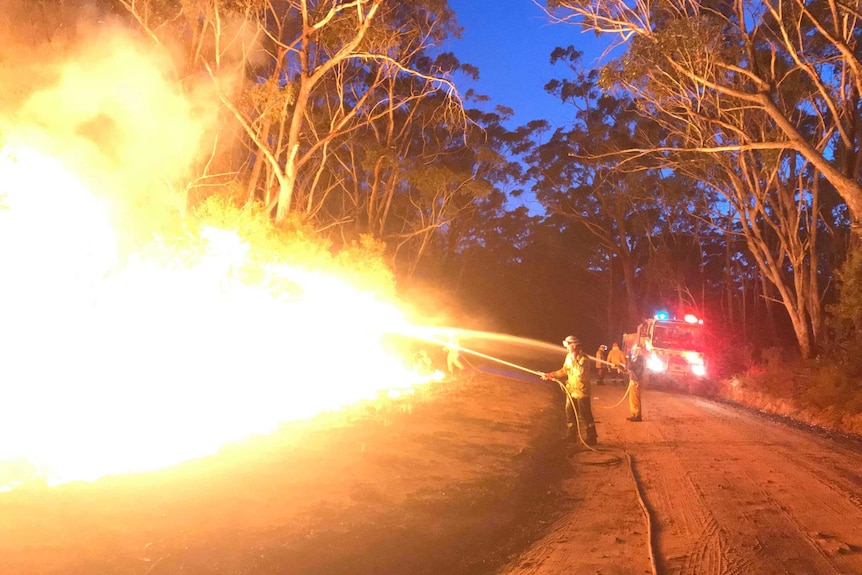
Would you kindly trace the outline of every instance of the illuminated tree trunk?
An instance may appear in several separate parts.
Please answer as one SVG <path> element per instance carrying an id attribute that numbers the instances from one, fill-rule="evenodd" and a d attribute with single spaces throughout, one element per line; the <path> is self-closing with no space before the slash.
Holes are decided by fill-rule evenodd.
<path id="1" fill-rule="evenodd" d="M 287 155 L 284 165 L 284 177 L 279 183 L 278 203 L 275 221 L 278 225 L 284 222 L 290 212 L 294 189 L 297 180 L 298 158 L 299 153 L 302 116 L 294 110 L 288 134 Z M 308 92 L 301 87 L 296 102 L 297 109 L 306 105 L 308 100 Z"/>

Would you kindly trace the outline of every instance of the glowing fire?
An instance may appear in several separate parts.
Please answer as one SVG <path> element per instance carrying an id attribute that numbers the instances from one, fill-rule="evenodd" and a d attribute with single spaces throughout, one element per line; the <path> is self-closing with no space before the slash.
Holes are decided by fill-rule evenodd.
<path id="1" fill-rule="evenodd" d="M 200 233 L 182 217 L 186 199 L 182 191 L 219 153 L 230 156 L 230 145 L 218 148 L 233 132 L 215 87 L 228 91 L 231 78 L 187 77 L 179 82 L 168 52 L 103 19 L 98 21 L 47 46 L 29 46 L 24 35 L 20 54 L 11 28 L 0 45 L 0 83 L 9 89 L 0 91 L 0 406 L 0 491 L 29 480 L 53 484 L 158 468 L 218 451 L 227 442 L 275 429 L 282 422 L 305 418 L 361 400 L 399 395 L 428 380 L 429 374 L 414 372 L 388 334 L 412 331 L 399 307 L 365 293 L 323 270 L 288 266 L 251 249 L 234 230 L 209 228 Z M 166 227 L 180 236 L 157 234 Z"/>
<path id="2" fill-rule="evenodd" d="M 0 488 L 8 489 L 28 475 L 45 479 L 49 484 L 94 479 L 104 475 L 150 470 L 216 452 L 227 442 L 274 430 L 280 423 L 310 416 L 384 393 L 394 396 L 429 379 L 412 371 L 396 351 L 384 346 L 385 334 L 410 332 L 410 324 L 396 305 L 379 300 L 324 272 L 259 261 L 258 282 L 245 281 L 250 249 L 232 230 L 205 229 L 190 258 L 188 245 L 182 258 L 168 246 L 154 243 L 151 250 L 120 257 L 105 208 L 62 163 L 31 148 L 6 145 L 0 156 L 0 262 L 4 278 L 0 286 L 0 386 Z M 291 288 L 273 292 L 274 283 Z"/>

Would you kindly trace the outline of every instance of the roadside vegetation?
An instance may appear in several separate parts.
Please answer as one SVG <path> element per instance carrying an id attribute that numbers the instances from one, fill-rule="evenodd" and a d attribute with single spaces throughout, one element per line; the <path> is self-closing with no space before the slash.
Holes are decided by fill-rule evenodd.
<path id="1" fill-rule="evenodd" d="M 717 397 L 768 413 L 786 417 L 824 430 L 862 437 L 862 358 L 858 351 L 862 343 L 856 325 L 862 305 L 862 280 L 859 252 L 854 252 L 837 275 L 840 291 L 839 302 L 828 307 L 828 324 L 834 336 L 834 346 L 814 358 L 800 358 L 795 350 L 779 347 L 763 348 L 755 358 L 751 349 L 728 348 L 719 357 L 724 359 L 721 376 L 693 389 L 694 392 Z"/>
<path id="2" fill-rule="evenodd" d="M 859 377 L 850 377 L 842 366 L 809 360 L 789 363 L 771 357 L 764 364 L 756 366 L 745 372 L 720 381 L 715 391 L 719 397 L 769 413 L 782 416 L 826 430 L 862 437 L 862 395 L 859 390 Z M 780 350 L 773 349 L 769 355 L 780 358 Z"/>

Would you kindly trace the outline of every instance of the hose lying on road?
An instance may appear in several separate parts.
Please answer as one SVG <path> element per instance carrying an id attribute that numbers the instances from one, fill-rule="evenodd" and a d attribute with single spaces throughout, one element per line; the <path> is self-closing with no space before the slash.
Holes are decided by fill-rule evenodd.
<path id="1" fill-rule="evenodd" d="M 611 409 L 616 407 L 623 403 L 626 399 L 630 393 L 631 387 L 632 382 L 630 381 L 623 395 L 618 402 L 612 405 L 606 406 L 608 405 L 598 405 L 598 407 L 605 409 Z"/>
<path id="2" fill-rule="evenodd" d="M 655 536 L 652 525 L 652 518 L 643 496 L 642 486 L 638 479 L 634 466 L 633 458 L 629 454 L 624 452 L 634 485 L 639 504 L 644 515 L 647 532 L 647 545 L 652 575 L 658 575 L 655 548 Z M 572 409 L 575 415 L 579 441 L 591 452 L 596 453 L 610 451 L 606 449 L 597 449 L 587 444 L 581 434 L 579 416 L 571 397 L 563 382 L 552 378 L 566 395 L 568 407 Z M 484 358 L 493 361 L 542 377 L 543 373 L 484 354 L 463 348 L 459 349 Z M 577 458 L 576 463 L 588 465 L 616 465 L 623 459 L 619 456 L 614 456 L 610 458 L 598 461 L 584 461 Z M 610 407 L 616 407 L 624 401 L 630 392 L 631 386 L 631 381 L 623 396 L 618 403 Z M 464 358 L 473 369 L 477 368 Z"/>
<path id="3" fill-rule="evenodd" d="M 654 533 L 652 526 L 652 517 L 643 497 L 642 486 L 638 479 L 634 466 L 633 458 L 626 452 L 625 456 L 628 462 L 631 474 L 635 487 L 639 503 L 644 514 L 647 530 L 647 544 L 649 555 L 650 563 L 653 575 L 658 575 L 658 569 L 656 559 Z"/>

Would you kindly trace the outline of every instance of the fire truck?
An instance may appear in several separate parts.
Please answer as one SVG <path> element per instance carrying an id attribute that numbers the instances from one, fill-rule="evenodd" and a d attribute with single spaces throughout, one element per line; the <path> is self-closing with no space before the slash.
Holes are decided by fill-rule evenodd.
<path id="1" fill-rule="evenodd" d="M 646 369 L 649 374 L 658 376 L 662 375 L 678 379 L 689 377 L 703 378 L 707 375 L 703 320 L 691 314 L 686 314 L 680 319 L 672 318 L 665 312 L 657 312 L 653 318 L 645 319 L 638 327 L 636 333 L 624 334 L 623 339 L 626 356 L 630 356 L 631 349 L 636 343 L 644 356 Z"/>

